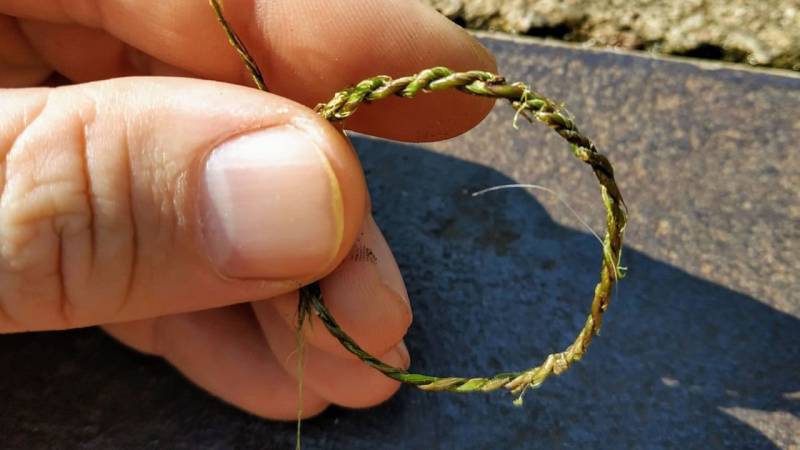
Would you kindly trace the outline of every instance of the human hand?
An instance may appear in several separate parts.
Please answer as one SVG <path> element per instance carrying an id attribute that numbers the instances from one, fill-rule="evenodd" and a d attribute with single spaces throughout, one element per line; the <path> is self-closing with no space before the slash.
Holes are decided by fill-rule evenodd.
<path id="1" fill-rule="evenodd" d="M 371 216 L 363 174 L 351 146 L 340 132 L 308 109 L 345 86 L 378 73 L 401 77 L 431 66 L 495 71 L 493 59 L 474 39 L 422 3 L 384 0 L 267 0 L 226 2 L 226 15 L 262 67 L 271 95 L 236 85 L 251 83 L 205 1 L 195 0 L 156 1 L 86 0 L 72 2 L 5 0 L 0 4 L 0 87 L 0 110 L 0 333 L 102 325 L 113 337 L 140 351 L 160 355 L 198 385 L 234 405 L 266 418 L 287 419 L 295 417 L 297 392 L 294 376 L 294 329 L 298 287 L 319 278 L 328 307 L 346 331 L 368 351 L 393 365 L 407 366 L 410 358 L 401 340 L 412 320 L 407 294 L 393 256 Z M 367 106 L 346 125 L 354 130 L 387 138 L 410 141 L 440 140 L 468 130 L 487 114 L 493 101 L 444 91 L 409 102 L 398 98 Z M 362 408 L 386 400 L 399 386 L 351 356 L 318 324 L 305 332 L 307 343 L 303 411 L 306 416 L 317 414 L 331 403 Z M 56 71 L 75 83 L 56 88 L 38 87 Z"/>

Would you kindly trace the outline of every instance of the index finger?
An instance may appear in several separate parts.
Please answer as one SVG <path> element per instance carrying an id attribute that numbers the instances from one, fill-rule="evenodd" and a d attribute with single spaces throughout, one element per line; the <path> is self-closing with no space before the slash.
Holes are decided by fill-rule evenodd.
<path id="1" fill-rule="evenodd" d="M 309 106 L 328 100 L 335 91 L 374 75 L 405 76 L 429 67 L 443 65 L 455 70 L 496 70 L 493 58 L 474 38 L 431 8 L 417 1 L 365 0 L 228 0 L 225 5 L 226 17 L 244 41 L 261 67 L 271 91 Z M 200 0 L 148 1 L 113 0 L 84 0 L 72 2 L 30 2 L 26 0 L 5 0 L 0 7 L 0 12 L 21 17 L 101 28 L 126 43 L 166 63 L 188 71 L 200 77 L 250 85 L 249 78 L 237 56 L 228 43 L 208 4 Z M 438 140 L 459 134 L 471 128 L 488 113 L 494 101 L 451 92 L 443 92 L 422 97 L 412 102 L 395 97 L 371 106 L 348 122 L 348 128 L 392 139 L 417 141 Z"/>

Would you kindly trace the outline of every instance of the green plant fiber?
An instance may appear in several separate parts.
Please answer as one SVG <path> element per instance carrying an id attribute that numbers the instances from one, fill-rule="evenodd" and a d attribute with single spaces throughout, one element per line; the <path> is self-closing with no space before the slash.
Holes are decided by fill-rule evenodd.
<path id="1" fill-rule="evenodd" d="M 589 138 L 580 131 L 569 113 L 559 104 L 536 92 L 521 82 L 509 83 L 503 77 L 484 71 L 455 72 L 445 67 L 434 67 L 400 79 L 381 75 L 366 79 L 334 94 L 329 102 L 317 105 L 315 111 L 330 122 L 342 121 L 353 115 L 362 104 L 381 100 L 393 95 L 410 99 L 422 94 L 451 89 L 457 90 L 466 94 L 507 100 L 515 112 L 513 124 L 516 129 L 518 117 L 547 125 L 568 143 L 574 156 L 589 166 L 595 174 L 606 213 L 606 229 L 603 241 L 599 279 L 596 285 L 590 312 L 572 344 L 562 351 L 546 356 L 540 364 L 526 370 L 496 374 L 484 377 L 434 376 L 413 373 L 387 364 L 362 349 L 340 326 L 325 306 L 319 284 L 315 282 L 300 289 L 300 300 L 298 310 L 298 330 L 311 314 L 316 314 L 330 333 L 349 351 L 370 366 L 391 378 L 426 391 L 469 392 L 486 392 L 504 389 L 516 395 L 515 404 L 521 404 L 523 395 L 528 388 L 539 387 L 549 376 L 562 374 L 584 356 L 593 338 L 600 331 L 603 313 L 608 309 L 613 286 L 623 275 L 624 271 L 620 264 L 627 210 L 614 176 L 612 165 Z M 209 0 L 231 44 L 238 53 L 259 89 L 267 90 L 262 74 L 242 42 L 225 20 L 218 0 Z"/>

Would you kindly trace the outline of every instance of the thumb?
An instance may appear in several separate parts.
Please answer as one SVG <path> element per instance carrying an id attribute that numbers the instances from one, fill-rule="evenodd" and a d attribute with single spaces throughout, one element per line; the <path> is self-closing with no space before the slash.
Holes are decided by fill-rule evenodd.
<path id="1" fill-rule="evenodd" d="M 69 328 L 152 317 L 272 297 L 326 275 L 345 257 L 363 221 L 367 193 L 359 163 L 346 138 L 310 110 L 283 98 L 227 84 L 180 78 L 129 78 L 51 89 L 0 90 L 0 332 Z"/>

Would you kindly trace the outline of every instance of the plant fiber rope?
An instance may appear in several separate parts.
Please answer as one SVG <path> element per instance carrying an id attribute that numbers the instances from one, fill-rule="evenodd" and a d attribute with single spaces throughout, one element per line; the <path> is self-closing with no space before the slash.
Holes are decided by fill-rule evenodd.
<path id="1" fill-rule="evenodd" d="M 573 343 L 564 350 L 547 356 L 539 365 L 523 371 L 498 374 L 486 377 L 439 377 L 412 373 L 385 363 L 365 351 L 341 328 L 325 306 L 319 284 L 315 282 L 300 289 L 300 300 L 298 308 L 298 328 L 313 312 L 318 316 L 326 328 L 345 348 L 367 364 L 391 378 L 426 391 L 483 392 L 505 389 L 516 395 L 515 403 L 520 405 L 525 389 L 539 387 L 549 376 L 561 374 L 583 357 L 594 336 L 599 333 L 603 314 L 608 307 L 613 286 L 623 275 L 623 269 L 620 265 L 627 211 L 609 160 L 598 151 L 594 143 L 578 129 L 571 116 L 562 106 L 532 90 L 523 83 L 507 83 L 504 78 L 490 72 L 480 71 L 454 72 L 444 67 L 435 67 L 401 78 L 378 76 L 366 79 L 351 87 L 338 92 L 326 103 L 317 105 L 315 111 L 323 118 L 331 122 L 343 121 L 355 113 L 360 105 L 394 96 L 414 98 L 417 94 L 453 89 L 472 95 L 508 100 L 515 111 L 514 128 L 520 115 L 531 122 L 538 121 L 550 127 L 570 144 L 574 156 L 590 166 L 599 182 L 601 195 L 606 212 L 606 230 L 602 248 L 602 261 L 599 280 L 595 288 L 590 313 Z M 266 92 L 262 74 L 241 41 L 224 19 L 218 0 L 210 0 L 230 42 L 242 59 L 258 87 Z"/>

